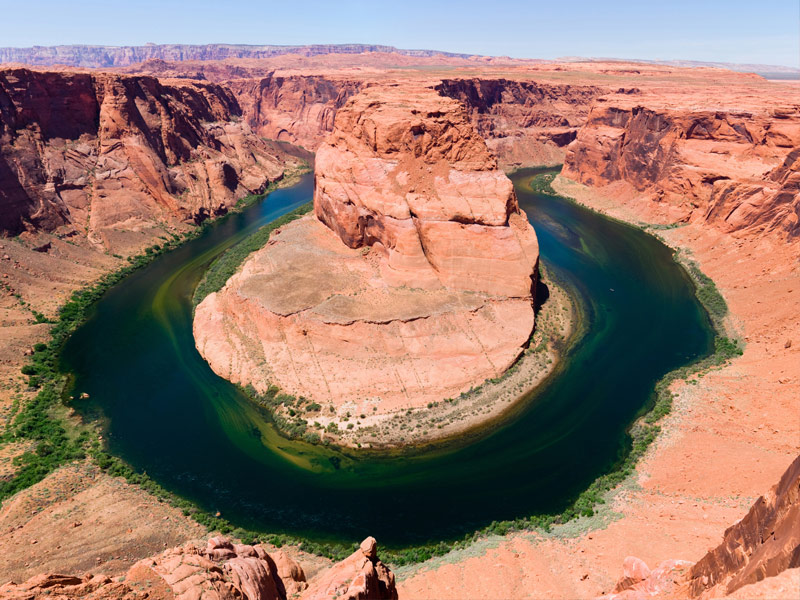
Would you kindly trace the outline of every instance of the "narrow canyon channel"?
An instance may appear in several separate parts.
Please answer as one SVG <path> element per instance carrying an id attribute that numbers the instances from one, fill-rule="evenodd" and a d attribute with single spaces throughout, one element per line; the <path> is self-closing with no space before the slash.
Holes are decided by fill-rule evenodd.
<path id="1" fill-rule="evenodd" d="M 313 175 L 306 175 L 297 186 L 272 192 L 265 200 L 206 228 L 202 236 L 163 256 L 111 289 L 93 308 L 89 319 L 69 340 L 62 353 L 62 368 L 74 374 L 73 394 L 89 393 L 89 399 L 73 402 L 84 418 L 102 420 L 110 450 L 172 491 L 221 514 L 235 525 L 267 532 L 290 533 L 322 541 L 356 541 L 373 534 L 383 546 L 397 547 L 458 537 L 495 521 L 561 510 L 595 478 L 615 466 L 631 445 L 625 429 L 648 405 L 656 381 L 667 372 L 711 352 L 714 335 L 706 313 L 696 299 L 690 279 L 661 242 L 637 229 L 611 220 L 561 198 L 533 193 L 529 183 L 538 170 L 523 170 L 512 176 L 520 202 L 538 233 L 542 261 L 555 276 L 573 290 L 585 313 L 584 335 L 570 347 L 557 371 L 509 421 L 466 443 L 444 445 L 426 451 L 389 457 L 342 455 L 331 449 L 280 438 L 263 414 L 231 384 L 215 375 L 196 351 L 192 335 L 192 292 L 213 259 L 261 226 L 312 199 Z"/>

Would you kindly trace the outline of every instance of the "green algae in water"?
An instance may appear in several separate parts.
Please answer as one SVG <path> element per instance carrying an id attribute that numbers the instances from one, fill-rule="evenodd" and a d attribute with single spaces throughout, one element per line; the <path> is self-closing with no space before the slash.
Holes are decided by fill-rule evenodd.
<path id="1" fill-rule="evenodd" d="M 210 227 L 199 238 L 162 257 L 110 290 L 64 349 L 62 363 L 75 375 L 75 393 L 88 392 L 91 398 L 77 406 L 86 416 L 103 418 L 110 450 L 169 489 L 212 511 L 220 511 L 234 525 L 267 532 L 284 532 L 324 541 L 357 541 L 370 534 L 390 548 L 460 537 L 492 522 L 561 510 L 597 477 L 608 470 L 630 449 L 627 427 L 648 401 L 657 380 L 667 372 L 711 352 L 713 332 L 686 273 L 672 260 L 671 251 L 657 240 L 632 227 L 608 219 L 563 199 L 531 191 L 527 185 L 535 171 L 522 171 L 513 176 L 520 202 L 537 230 L 543 263 L 575 292 L 586 316 L 586 334 L 568 351 L 556 376 L 548 381 L 516 419 L 465 445 L 453 444 L 410 455 L 353 457 L 329 448 L 282 438 L 261 412 L 235 386 L 215 375 L 195 350 L 191 329 L 192 293 L 210 263 L 225 250 L 265 224 L 311 200 L 314 177 L 306 176 L 297 187 L 274 192 L 263 202 Z"/>

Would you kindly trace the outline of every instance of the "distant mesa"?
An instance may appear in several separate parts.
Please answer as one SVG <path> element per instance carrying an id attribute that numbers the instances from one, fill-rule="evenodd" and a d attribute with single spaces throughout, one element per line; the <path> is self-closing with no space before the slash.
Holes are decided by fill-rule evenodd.
<path id="1" fill-rule="evenodd" d="M 331 54 L 359 54 L 367 52 L 392 53 L 414 57 L 441 56 L 459 58 L 468 58 L 472 55 L 429 50 L 399 49 L 391 46 L 367 44 L 325 44 L 292 46 L 278 45 L 206 44 L 195 45 L 177 44 L 149 44 L 141 46 L 104 46 L 82 45 L 38 46 L 24 48 L 0 47 L 0 63 L 21 63 L 33 65 L 63 65 L 94 68 L 124 67 L 152 59 L 159 59 L 173 61 L 241 59 L 245 58 L 260 59 L 289 54 L 312 56 Z"/>

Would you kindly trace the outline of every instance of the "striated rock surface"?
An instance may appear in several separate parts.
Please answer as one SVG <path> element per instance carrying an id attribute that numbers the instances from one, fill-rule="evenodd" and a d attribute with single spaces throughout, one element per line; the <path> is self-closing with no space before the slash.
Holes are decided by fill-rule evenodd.
<path id="1" fill-rule="evenodd" d="M 270 73 L 267 77 L 253 80 L 235 80 L 228 82 L 228 86 L 242 107 L 243 115 L 252 129 L 262 136 L 303 146 L 314 151 L 332 130 L 336 111 L 364 85 L 364 81 L 333 78 L 313 75 L 303 76 L 281 76 Z"/>
<path id="2" fill-rule="evenodd" d="M 224 537 L 210 538 L 205 545 L 192 543 L 168 550 L 157 556 L 143 560 L 132 566 L 124 576 L 113 580 L 105 576 L 88 574 L 82 577 L 54 574 L 40 574 L 21 584 L 10 582 L 0 586 L 0 597 L 10 600 L 31 600 L 44 597 L 56 600 L 77 598 L 119 600 L 169 599 L 176 600 L 286 600 L 292 598 L 317 599 L 337 597 L 346 600 L 392 600 L 397 598 L 394 575 L 378 558 L 375 538 L 367 538 L 353 555 L 319 574 L 309 586 L 302 568 L 282 550 L 269 553 L 260 545 L 236 544 Z"/>
<path id="3" fill-rule="evenodd" d="M 512 186 L 471 124 L 462 104 L 425 87 L 373 86 L 352 98 L 337 114 L 333 133 L 317 152 L 314 214 L 281 228 L 263 249 L 253 254 L 220 292 L 208 296 L 196 309 L 194 330 L 197 347 L 219 375 L 263 391 L 272 383 L 293 395 L 331 404 L 344 412 L 381 414 L 451 397 L 506 370 L 524 350 L 534 325 L 532 290 L 537 276 L 538 248 L 535 233 L 519 208 Z"/>
<path id="4" fill-rule="evenodd" d="M 669 220 L 707 222 L 725 231 L 768 232 L 773 230 L 790 237 L 800 236 L 800 177 L 797 172 L 800 153 L 800 106 L 778 100 L 771 106 L 765 102 L 754 102 L 751 96 L 719 99 L 695 98 L 689 94 L 633 97 L 621 93 L 600 99 L 593 107 L 584 126 L 568 149 L 562 174 L 585 184 L 601 187 L 621 181 L 658 204 Z"/>
<path id="5" fill-rule="evenodd" d="M 652 596 L 671 598 L 720 597 L 724 596 L 751 597 L 735 593 L 740 589 L 787 572 L 794 570 L 795 591 L 800 591 L 800 582 L 795 577 L 800 566 L 800 455 L 792 463 L 775 486 L 766 495 L 759 498 L 743 518 L 725 531 L 722 543 L 710 551 L 696 563 L 680 560 L 667 560 L 651 571 L 643 561 L 635 557 L 627 557 L 623 565 L 624 573 L 610 598 L 617 600 L 630 600 Z"/>
<path id="6" fill-rule="evenodd" d="M 486 140 L 489 147 L 497 156 L 504 167 L 536 166 L 563 164 L 566 146 L 575 139 L 578 129 L 585 123 L 591 106 L 595 99 L 609 90 L 589 85 L 556 85 L 531 81 L 522 81 L 499 78 L 478 77 L 469 79 L 444 79 L 435 87 L 442 95 L 456 99 L 464 103 L 477 130 Z"/>
<path id="7" fill-rule="evenodd" d="M 163 81 L 144 76 L 34 71 L 20 68 L 0 71 L 0 207 L 0 234 L 14 235 L 26 230 L 59 230 L 70 235 L 85 235 L 100 248 L 124 254 L 137 251 L 182 222 L 198 222 L 209 216 L 223 213 L 244 195 L 262 190 L 268 183 L 281 177 L 286 165 L 285 154 L 254 135 L 248 125 L 240 120 L 241 110 L 234 95 L 221 85 L 181 81 Z"/>
<path id="8" fill-rule="evenodd" d="M 716 586 L 726 594 L 730 594 L 742 587 L 776 575 L 787 569 L 800 567 L 800 456 L 798 456 L 784 474 L 778 484 L 765 495 L 759 498 L 744 518 L 726 530 L 721 544 L 710 552 L 693 566 L 689 574 L 689 589 L 693 596 Z"/>

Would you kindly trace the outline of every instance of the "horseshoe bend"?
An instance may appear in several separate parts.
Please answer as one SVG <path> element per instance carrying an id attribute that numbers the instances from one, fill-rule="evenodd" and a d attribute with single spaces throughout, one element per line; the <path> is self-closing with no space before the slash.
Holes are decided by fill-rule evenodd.
<path id="1" fill-rule="evenodd" d="M 518 204 L 513 186 L 469 120 L 465 106 L 425 86 L 377 85 L 365 88 L 338 111 L 333 132 L 316 152 L 313 213 L 278 229 L 263 248 L 249 257 L 221 291 L 209 295 L 196 308 L 194 331 L 198 349 L 219 375 L 264 394 L 270 386 L 325 407 L 320 419 L 327 425 L 334 414 L 367 414 L 372 422 L 390 413 L 419 408 L 454 397 L 504 373 L 525 352 L 534 327 L 534 304 L 539 254 L 535 232 Z"/>
<path id="2" fill-rule="evenodd" d="M 586 5 L 569 16 L 573 30 L 543 25 L 563 19 L 564 6 L 498 1 L 475 18 L 468 2 L 437 21 L 439 5 L 414 6 L 414 1 L 390 7 L 396 29 L 457 36 L 473 51 L 484 41 L 499 53 L 535 52 L 538 42 L 565 56 L 585 47 L 630 56 L 636 39 L 678 56 L 700 51 L 690 35 L 729 63 L 571 58 L 543 60 L 354 44 L 287 46 L 230 44 L 0 48 L 0 391 L 0 598 L 283 600 L 287 599 L 734 598 L 797 600 L 800 588 L 800 69 L 755 63 L 790 39 L 795 61 L 797 11 L 717 2 L 630 8 Z M 238 39 L 247 32 L 233 2 L 233 22 L 167 2 L 142 25 L 109 4 L 101 15 L 73 2 L 50 21 L 90 43 L 100 17 L 112 32 L 124 21 L 134 33 L 164 22 L 176 33 Z M 353 23 L 358 37 L 379 35 L 381 20 L 356 2 L 289 14 L 276 3 L 247 6 L 248 22 L 289 30 L 316 24 L 339 36 Z M 26 30 L 45 43 L 47 21 L 26 2 L 7 6 L 9 43 Z"/>

